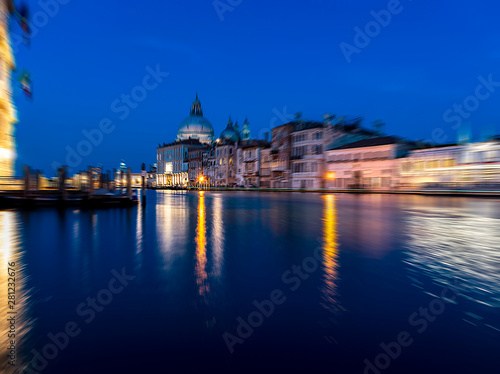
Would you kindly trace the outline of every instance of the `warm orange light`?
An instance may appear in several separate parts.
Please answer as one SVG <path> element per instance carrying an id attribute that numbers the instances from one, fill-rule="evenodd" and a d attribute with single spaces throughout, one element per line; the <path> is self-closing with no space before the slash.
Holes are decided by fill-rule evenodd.
<path id="1" fill-rule="evenodd" d="M 336 178 L 336 173 L 334 172 L 330 172 L 326 174 L 327 179 L 328 179 L 332 180 Z"/>
<path id="2" fill-rule="evenodd" d="M 199 179 L 200 182 L 203 182 L 204 181 L 204 177 L 202 175 Z"/>

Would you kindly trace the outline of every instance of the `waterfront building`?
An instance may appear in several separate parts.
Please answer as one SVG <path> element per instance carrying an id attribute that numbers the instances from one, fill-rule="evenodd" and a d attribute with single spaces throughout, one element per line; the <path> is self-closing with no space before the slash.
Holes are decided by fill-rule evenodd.
<path id="1" fill-rule="evenodd" d="M 471 143 L 455 144 L 428 147 L 411 151 L 408 157 L 400 160 L 400 171 L 402 179 L 402 185 L 407 188 L 454 188 L 461 187 L 470 188 L 475 187 L 496 188 L 500 187 L 500 142 L 498 138 L 487 141 Z"/>
<path id="2" fill-rule="evenodd" d="M 214 140 L 214 130 L 210 122 L 203 115 L 201 103 L 196 93 L 196 98 L 192 105 L 189 116 L 184 119 L 181 123 L 178 130 L 177 139 L 179 141 L 193 139 L 197 139 L 200 143 L 210 145 Z"/>
<path id="3" fill-rule="evenodd" d="M 9 27 L 9 16 L 14 10 L 14 5 L 12 0 L 2 0 L 0 3 L 0 95 L 0 177 L 11 177 L 15 175 L 14 164 L 16 155 L 14 131 L 14 125 L 17 121 L 17 113 L 12 98 L 11 76 L 15 66 L 14 58 L 10 44 Z"/>
<path id="4" fill-rule="evenodd" d="M 247 188 L 255 187 L 256 188 L 261 187 L 261 177 L 260 170 L 261 172 L 262 151 L 265 149 L 270 147 L 269 143 L 263 140 L 247 140 L 242 142 L 238 145 L 237 154 L 238 163 L 237 165 L 238 175 L 237 179 L 241 185 Z"/>
<path id="5" fill-rule="evenodd" d="M 271 148 L 269 147 L 267 148 L 263 148 L 261 151 L 260 175 L 260 188 L 271 188 L 271 166 L 272 162 L 271 155 Z"/>
<path id="6" fill-rule="evenodd" d="M 325 139 L 325 124 L 321 122 L 300 120 L 294 122 L 294 127 L 291 136 L 291 144 L 292 148 L 290 161 L 292 188 L 301 188 L 316 189 L 323 188 L 324 175 L 323 171 Z"/>
<path id="7" fill-rule="evenodd" d="M 216 152 L 215 147 L 211 147 L 203 153 L 203 174 L 206 186 L 215 186 L 215 172 L 216 156 Z"/>
<path id="8" fill-rule="evenodd" d="M 407 154 L 408 149 L 408 145 L 400 139 L 390 136 L 380 137 L 365 139 L 337 147 L 326 151 L 326 188 L 331 189 L 348 189 L 352 188 L 375 189 L 390 189 L 398 187 L 400 183 L 399 168 L 399 159 Z"/>
<path id="9" fill-rule="evenodd" d="M 189 186 L 198 186 L 200 183 L 200 178 L 204 175 L 203 162 L 204 158 L 204 154 L 208 152 L 209 146 L 204 146 L 206 147 L 192 149 L 188 151 L 189 167 L 188 171 L 189 177 Z"/>
<path id="10" fill-rule="evenodd" d="M 206 145 L 200 142 L 199 139 L 191 139 L 180 140 L 167 144 L 159 145 L 157 149 L 157 187 L 187 186 L 189 182 L 189 153 L 193 151 L 202 150 L 206 148 Z"/>
<path id="11" fill-rule="evenodd" d="M 235 127 L 230 115 L 226 128 L 224 129 L 215 143 L 215 186 L 222 187 L 232 187 L 236 185 L 236 160 L 235 160 L 237 145 L 240 139 L 240 134 L 237 127 Z"/>
<path id="12" fill-rule="evenodd" d="M 271 150 L 270 148 L 271 160 L 271 169 L 270 188 L 290 188 L 291 186 L 290 164 L 291 150 L 291 135 L 294 127 L 293 123 L 288 123 L 276 127 L 272 129 Z"/>

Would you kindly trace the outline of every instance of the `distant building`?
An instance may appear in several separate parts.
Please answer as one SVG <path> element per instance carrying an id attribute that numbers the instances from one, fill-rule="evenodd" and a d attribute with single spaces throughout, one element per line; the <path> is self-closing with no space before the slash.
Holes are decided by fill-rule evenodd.
<path id="1" fill-rule="evenodd" d="M 189 139 L 185 140 L 179 140 L 173 143 L 160 145 L 157 149 L 157 187 L 182 186 L 187 186 L 189 183 L 189 153 L 193 151 L 201 150 L 205 149 L 206 145 L 201 143 L 198 139 Z"/>
<path id="2" fill-rule="evenodd" d="M 261 186 L 261 172 L 262 150 L 270 147 L 269 143 L 263 140 L 247 140 L 240 143 L 238 147 L 237 154 L 238 163 L 237 167 L 238 171 L 238 179 L 243 186 L 248 188 L 255 187 L 257 188 Z"/>
<path id="3" fill-rule="evenodd" d="M 203 174 L 205 181 L 206 186 L 215 186 L 215 173 L 216 167 L 215 169 L 216 161 L 216 151 L 214 147 L 210 147 L 208 150 L 203 153 Z"/>
<path id="4" fill-rule="evenodd" d="M 195 148 L 188 151 L 189 166 L 188 170 L 189 178 L 189 186 L 198 186 L 200 182 L 200 178 L 204 175 L 203 172 L 203 165 L 204 155 L 210 147 L 206 146 L 202 148 Z"/>
<path id="5" fill-rule="evenodd" d="M 291 176 L 292 188 L 296 188 L 319 189 L 324 187 L 324 175 L 323 170 L 324 158 L 323 153 L 325 145 L 324 135 L 326 126 L 322 122 L 308 121 L 296 121 L 291 136 L 291 144 L 292 148 L 291 155 Z"/>
<path id="6" fill-rule="evenodd" d="M 409 188 L 450 188 L 463 187 L 468 188 L 473 187 L 487 187 L 496 188 L 500 187 L 500 142 L 497 138 L 487 141 L 481 142 L 435 146 L 414 150 L 405 158 L 400 160 L 400 170 L 403 186 Z"/>
<path id="7" fill-rule="evenodd" d="M 293 123 L 288 123 L 272 129 L 272 136 L 270 153 L 272 161 L 271 164 L 271 173 L 270 184 L 271 188 L 291 188 L 290 162 L 291 152 L 291 137 L 294 127 Z"/>
<path id="8" fill-rule="evenodd" d="M 333 149 L 326 151 L 326 188 L 331 189 L 392 189 L 398 187 L 400 183 L 399 168 L 399 158 L 405 155 L 408 149 L 408 145 L 399 139 L 391 136 L 370 138 L 343 145 Z"/>
<path id="9" fill-rule="evenodd" d="M 210 122 L 203 115 L 201 103 L 196 93 L 196 98 L 192 105 L 189 116 L 184 119 L 179 127 L 177 137 L 178 141 L 193 139 L 199 140 L 200 143 L 207 144 L 211 144 L 214 140 L 214 130 Z"/>
<path id="10" fill-rule="evenodd" d="M 12 0 L 2 0 L 0 3 L 0 95 L 0 177 L 5 177 L 14 176 L 14 164 L 16 156 L 14 130 L 14 125 L 17 121 L 17 116 L 12 97 L 11 76 L 15 66 L 14 58 L 10 44 L 9 27 L 9 16 L 14 10 L 14 5 Z"/>
<path id="11" fill-rule="evenodd" d="M 232 187 L 236 185 L 236 144 L 230 141 L 226 141 L 216 145 L 215 150 L 216 157 L 215 162 L 215 186 L 222 187 Z"/>
<path id="12" fill-rule="evenodd" d="M 263 148 L 261 151 L 260 175 L 260 188 L 271 188 L 271 166 L 272 162 L 271 155 L 271 148 Z"/>

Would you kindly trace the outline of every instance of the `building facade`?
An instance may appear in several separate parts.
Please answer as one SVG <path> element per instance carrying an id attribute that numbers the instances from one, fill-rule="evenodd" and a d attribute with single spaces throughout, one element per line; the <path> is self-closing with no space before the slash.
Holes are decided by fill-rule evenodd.
<path id="1" fill-rule="evenodd" d="M 400 157 L 404 156 L 408 149 L 408 145 L 393 136 L 382 137 L 366 139 L 348 144 L 326 151 L 326 189 L 391 189 L 399 187 L 400 183 L 399 167 L 400 163 Z"/>
<path id="2" fill-rule="evenodd" d="M 157 149 L 157 181 L 156 185 L 159 187 L 175 187 L 188 186 L 189 182 L 189 153 L 193 151 L 203 150 L 206 146 L 197 139 L 189 139 L 185 140 L 179 140 L 173 143 L 160 145 Z"/>
<path id="3" fill-rule="evenodd" d="M 14 131 L 14 125 L 17 121 L 17 116 L 12 97 L 11 76 L 15 66 L 14 58 L 10 44 L 9 27 L 9 20 L 10 16 L 14 10 L 14 6 L 12 0 L 2 0 L 0 3 L 0 177 L 10 177 L 15 175 L 14 166 L 16 155 Z"/>
<path id="4" fill-rule="evenodd" d="M 261 171 L 262 151 L 267 148 L 269 148 L 269 143 L 262 140 L 247 140 L 240 143 L 237 151 L 238 165 L 237 169 L 239 174 L 237 178 L 240 183 L 240 185 L 246 188 L 257 188 L 261 187 Z"/>
<path id="5" fill-rule="evenodd" d="M 272 162 L 271 155 L 271 148 L 269 147 L 267 148 L 263 148 L 261 151 L 260 175 L 260 188 L 271 188 L 271 166 Z"/>
<path id="6" fill-rule="evenodd" d="M 325 138 L 325 126 L 323 122 L 303 121 L 299 121 L 294 124 L 294 128 L 291 137 L 291 160 L 290 164 L 291 170 L 291 187 L 295 189 L 319 189 L 324 187 L 324 173 L 323 173 Z"/>
<path id="7" fill-rule="evenodd" d="M 203 175 L 204 167 L 203 169 L 204 156 L 208 151 L 209 148 L 206 145 L 205 147 L 192 149 L 188 151 L 189 166 L 188 170 L 189 178 L 189 186 L 200 186 L 200 179 Z"/>
<path id="8" fill-rule="evenodd" d="M 423 149 L 416 149 L 410 152 L 409 156 L 400 160 L 400 171 L 402 179 L 402 186 L 406 188 L 489 188 L 497 189 L 500 185 L 500 139 L 493 139 L 488 141 L 441 146 L 430 147 Z"/>
<path id="9" fill-rule="evenodd" d="M 220 187 L 234 187 L 236 184 L 236 144 L 230 141 L 226 141 L 222 143 L 220 141 L 215 148 L 215 186 Z"/>
<path id="10" fill-rule="evenodd" d="M 288 123 L 272 129 L 272 136 L 270 153 L 271 155 L 271 169 L 270 188 L 291 188 L 290 158 L 291 156 L 291 137 L 294 127 L 293 123 Z"/>

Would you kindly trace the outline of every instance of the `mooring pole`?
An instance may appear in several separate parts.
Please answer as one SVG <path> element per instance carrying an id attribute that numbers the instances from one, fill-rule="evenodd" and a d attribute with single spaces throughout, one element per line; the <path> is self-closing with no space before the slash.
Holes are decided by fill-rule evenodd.
<path id="1" fill-rule="evenodd" d="M 142 181 L 142 200 L 141 202 L 144 206 L 146 203 L 146 175 L 147 177 L 146 167 L 145 163 L 142 163 L 141 173 Z"/>
<path id="2" fill-rule="evenodd" d="M 59 189 L 61 200 L 65 201 L 66 199 L 67 201 L 66 179 L 66 166 L 63 166 L 59 168 Z"/>
<path id="3" fill-rule="evenodd" d="M 30 187 L 30 170 L 28 166 L 24 166 L 24 172 L 25 176 L 24 181 L 24 194 L 26 198 L 28 194 Z"/>
<path id="4" fill-rule="evenodd" d="M 130 199 L 132 197 L 131 174 L 131 170 L 129 167 L 127 170 L 127 195 Z"/>
<path id="5" fill-rule="evenodd" d="M 93 168 L 91 167 L 89 167 L 88 174 L 87 179 L 88 177 L 89 184 L 88 186 L 89 196 L 92 196 L 93 194 L 94 187 L 93 178 Z"/>

